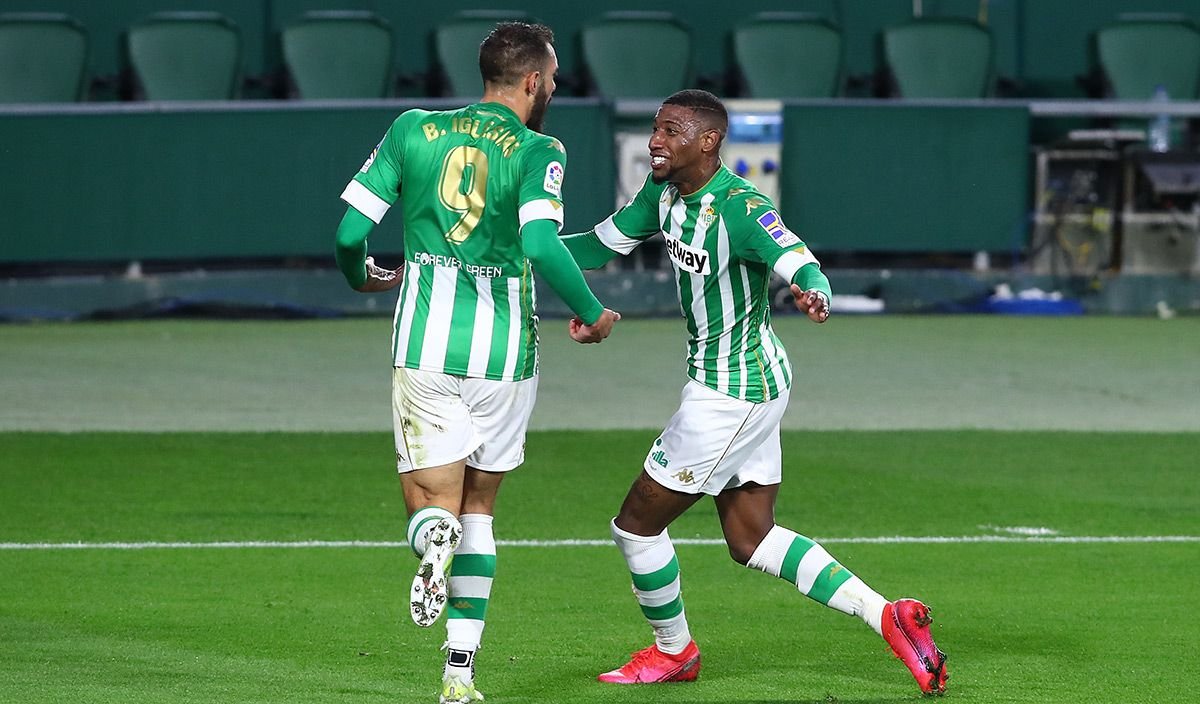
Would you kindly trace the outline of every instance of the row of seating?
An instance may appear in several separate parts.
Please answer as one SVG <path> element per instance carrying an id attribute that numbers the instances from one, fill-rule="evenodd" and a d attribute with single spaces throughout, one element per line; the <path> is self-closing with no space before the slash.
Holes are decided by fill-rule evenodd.
<path id="1" fill-rule="evenodd" d="M 217 100 L 237 97 L 241 78 L 241 37 L 236 25 L 220 14 L 203 12 L 159 13 L 129 28 L 123 46 L 136 83 L 135 96 L 151 100 Z M 376 14 L 360 11 L 311 11 L 282 29 L 280 43 L 290 96 L 305 99 L 378 98 L 393 94 L 395 30 Z M 739 85 L 724 92 L 755 97 L 833 97 L 841 94 L 845 82 L 842 32 L 826 18 L 795 12 L 763 12 L 732 28 L 731 45 Z M 692 39 L 688 28 L 667 12 L 610 12 L 582 28 L 579 40 L 586 78 L 577 92 L 622 98 L 658 98 L 697 82 L 692 67 Z M 993 93 L 993 38 L 986 27 L 965 19 L 929 18 L 887 28 L 879 38 L 889 86 L 883 93 L 911 98 L 981 98 Z M 0 102 L 69 102 L 86 98 L 88 39 L 84 27 L 66 15 L 39 13 L 0 13 Z M 1191 99 L 1200 87 L 1200 29 L 1186 22 L 1141 20 L 1116 23 L 1095 33 L 1094 51 L 1112 98 L 1147 99 L 1160 85 L 1174 98 Z M 481 94 L 476 58 L 479 41 L 501 19 L 529 19 L 517 13 L 465 12 L 437 28 L 433 42 L 441 75 L 440 94 L 469 97 Z"/>

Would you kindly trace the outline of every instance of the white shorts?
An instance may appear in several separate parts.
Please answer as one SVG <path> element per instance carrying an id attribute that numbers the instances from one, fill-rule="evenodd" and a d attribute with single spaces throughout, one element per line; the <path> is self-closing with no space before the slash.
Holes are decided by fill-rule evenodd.
<path id="1" fill-rule="evenodd" d="M 751 482 L 761 485 L 779 484 L 781 480 L 780 422 L 787 406 L 789 394 L 786 388 L 778 398 L 762 403 L 754 403 L 730 397 L 690 380 L 681 393 L 681 405 L 648 453 L 643 467 L 653 479 L 669 489 L 690 494 L 703 493 L 713 495 Z"/>
<path id="2" fill-rule="evenodd" d="M 515 382 L 469 378 L 405 368 L 395 368 L 393 376 L 393 419 L 398 472 L 405 472 L 448 464 L 465 459 L 467 466 L 490 472 L 507 472 L 523 463 L 526 429 L 536 399 L 537 377 Z"/>

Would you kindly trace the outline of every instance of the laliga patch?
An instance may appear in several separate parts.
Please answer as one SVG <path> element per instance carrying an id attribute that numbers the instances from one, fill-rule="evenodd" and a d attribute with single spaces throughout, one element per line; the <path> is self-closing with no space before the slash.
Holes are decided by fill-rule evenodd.
<path id="1" fill-rule="evenodd" d="M 380 148 L 382 145 L 382 140 L 372 151 L 371 153 L 360 169 L 360 173 L 366 173 L 376 158 Z"/>
<path id="2" fill-rule="evenodd" d="M 564 177 L 564 168 L 558 161 L 554 161 L 547 165 L 543 186 L 545 191 L 561 198 L 561 193 Z"/>
<path id="3" fill-rule="evenodd" d="M 788 248 L 800 243 L 799 238 L 785 228 L 780 217 L 774 210 L 770 210 L 759 217 L 755 220 L 763 229 L 766 233 L 770 235 L 777 245 L 783 248 Z"/>

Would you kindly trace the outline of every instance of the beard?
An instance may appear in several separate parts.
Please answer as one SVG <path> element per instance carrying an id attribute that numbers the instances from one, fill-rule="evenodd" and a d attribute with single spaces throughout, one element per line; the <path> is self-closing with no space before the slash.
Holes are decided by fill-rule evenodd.
<path id="1" fill-rule="evenodd" d="M 545 88 L 544 82 L 539 88 L 534 100 L 529 117 L 526 121 L 526 126 L 537 132 L 541 132 L 543 129 L 545 117 L 551 97 Z"/>

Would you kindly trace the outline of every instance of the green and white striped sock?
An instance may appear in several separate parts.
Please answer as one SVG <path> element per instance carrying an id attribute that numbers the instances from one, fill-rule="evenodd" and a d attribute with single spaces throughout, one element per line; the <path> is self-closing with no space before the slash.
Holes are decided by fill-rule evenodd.
<path id="1" fill-rule="evenodd" d="M 461 541 L 455 552 L 448 581 L 449 599 L 446 610 L 447 643 L 451 650 L 474 651 L 480 646 L 496 565 L 496 547 L 493 532 L 493 517 L 485 514 L 464 514 L 459 518 L 463 528 Z"/>
<path id="2" fill-rule="evenodd" d="M 447 517 L 454 518 L 454 514 L 443 508 L 435 506 L 429 506 L 418 509 L 410 516 L 406 530 L 407 540 L 415 555 L 419 558 L 424 556 L 426 549 L 429 530 L 436 525 L 438 521 Z"/>
<path id="3" fill-rule="evenodd" d="M 820 544 L 776 524 L 756 549 L 747 566 L 787 580 L 795 585 L 800 592 L 820 603 L 847 614 L 860 617 L 882 636 L 882 613 L 887 601 L 834 559 Z"/>
<path id="4" fill-rule="evenodd" d="M 663 653 L 680 654 L 692 640 L 686 619 L 680 585 L 680 571 L 673 545 L 666 530 L 656 536 L 644 537 L 621 530 L 613 521 L 611 525 L 612 537 L 625 558 L 633 579 L 633 590 L 644 615 L 654 630 L 657 645 Z"/>

